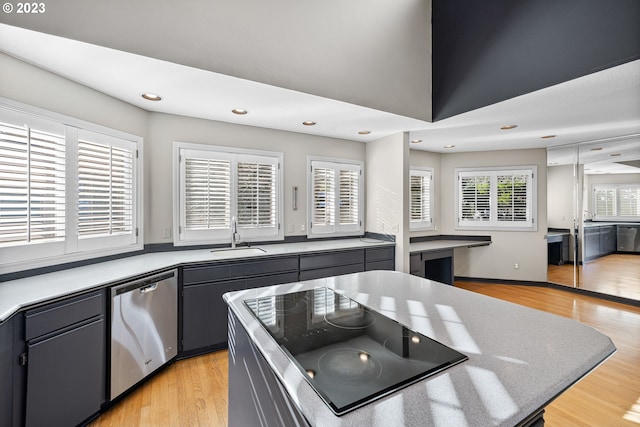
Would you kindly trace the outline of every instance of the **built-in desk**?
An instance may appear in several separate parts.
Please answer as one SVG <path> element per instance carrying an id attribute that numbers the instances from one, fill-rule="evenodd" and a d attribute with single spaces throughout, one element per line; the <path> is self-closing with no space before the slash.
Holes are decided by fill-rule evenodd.
<path id="1" fill-rule="evenodd" d="M 548 247 L 548 264 L 562 265 L 569 260 L 569 250 L 570 232 L 567 230 L 549 230 L 546 236 Z"/>
<path id="2" fill-rule="evenodd" d="M 483 240 L 468 240 L 448 239 L 423 241 L 410 243 L 410 274 L 447 284 L 453 285 L 454 281 L 454 248 L 486 246 L 491 244 L 490 237 L 485 239 L 483 236 Z"/>

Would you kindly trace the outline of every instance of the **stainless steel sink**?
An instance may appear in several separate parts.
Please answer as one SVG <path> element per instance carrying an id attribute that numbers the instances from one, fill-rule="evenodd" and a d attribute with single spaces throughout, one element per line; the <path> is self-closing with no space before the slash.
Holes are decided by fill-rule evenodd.
<path id="1" fill-rule="evenodd" d="M 259 247 L 236 247 L 238 248 L 215 249 L 210 252 L 215 256 L 232 256 L 253 255 L 257 255 L 266 253 L 266 250 Z"/>

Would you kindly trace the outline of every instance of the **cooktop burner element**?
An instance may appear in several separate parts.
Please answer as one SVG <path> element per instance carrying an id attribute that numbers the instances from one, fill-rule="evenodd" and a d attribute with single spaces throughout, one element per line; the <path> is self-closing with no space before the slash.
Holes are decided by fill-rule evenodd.
<path id="1" fill-rule="evenodd" d="M 247 300 L 245 304 L 281 347 L 290 359 L 303 374 L 306 380 L 336 415 L 340 415 L 468 359 L 465 355 L 404 326 L 388 317 L 328 288 L 318 288 L 310 290 Z"/>
<path id="2" fill-rule="evenodd" d="M 332 380 L 345 384 L 350 384 L 367 381 L 374 380 L 380 376 L 382 372 L 382 367 L 375 357 L 363 350 L 352 348 L 339 349 L 331 350 L 323 354 L 318 360 L 318 366 L 321 374 L 325 375 Z"/>

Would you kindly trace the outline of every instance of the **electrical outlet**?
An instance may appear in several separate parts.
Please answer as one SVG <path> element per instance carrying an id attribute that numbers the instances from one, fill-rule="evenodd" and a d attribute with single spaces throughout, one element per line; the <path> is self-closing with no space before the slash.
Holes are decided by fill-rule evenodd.
<path id="1" fill-rule="evenodd" d="M 294 233 L 295 225 L 292 223 L 291 222 L 288 226 L 287 231 L 289 233 Z"/>
<path id="2" fill-rule="evenodd" d="M 306 228 L 305 230 L 305 224 L 302 224 L 300 227 L 300 231 L 303 232 L 305 232 Z"/>
<path id="3" fill-rule="evenodd" d="M 162 238 L 171 238 L 171 227 L 166 227 L 162 229 Z"/>
<path id="4" fill-rule="evenodd" d="M 519 264 L 518 263 L 514 263 L 514 269 L 519 269 Z"/>

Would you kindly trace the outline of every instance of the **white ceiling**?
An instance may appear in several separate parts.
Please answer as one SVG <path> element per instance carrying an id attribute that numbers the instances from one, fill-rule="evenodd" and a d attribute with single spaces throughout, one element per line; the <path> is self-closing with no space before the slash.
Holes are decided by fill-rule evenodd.
<path id="1" fill-rule="evenodd" d="M 433 123 L 340 101 L 291 90 L 113 49 L 12 26 L 0 23 L 0 51 L 147 110 L 276 129 L 367 142 L 398 132 L 410 132 L 411 139 L 422 139 L 420 143 L 413 143 L 410 148 L 435 152 L 461 152 L 506 149 L 541 148 L 593 141 L 602 142 L 612 139 L 611 145 L 621 151 L 615 162 L 640 160 L 640 59 L 554 86 Z M 164 97 L 159 103 L 141 99 L 142 92 L 154 92 Z M 233 108 L 244 108 L 250 112 L 242 116 L 230 113 Z M 500 130 L 501 125 L 519 125 L 514 130 Z M 9 82 L 12 76 L 3 75 L 0 69 L 0 79 Z M 306 120 L 317 122 L 315 126 L 301 125 Z M 357 134 L 363 130 L 371 131 L 368 135 Z M 546 135 L 557 135 L 551 139 L 541 139 Z M 562 162 L 562 156 L 549 161 Z M 443 148 L 453 144 L 455 148 Z"/>

